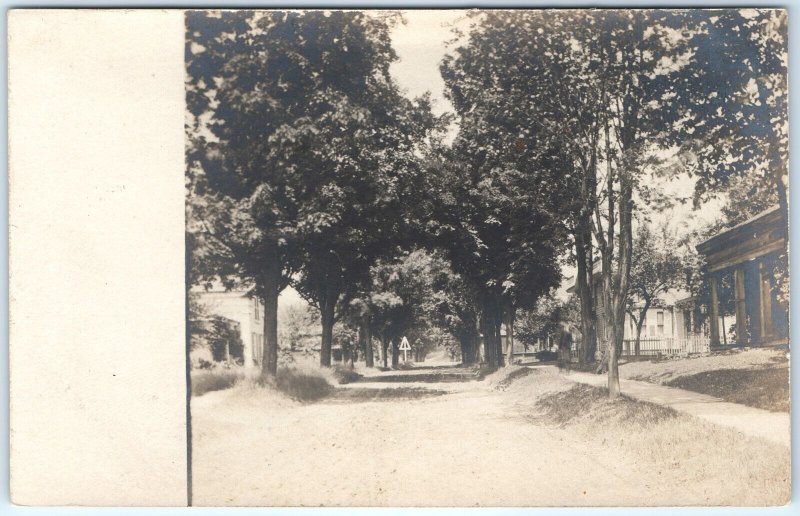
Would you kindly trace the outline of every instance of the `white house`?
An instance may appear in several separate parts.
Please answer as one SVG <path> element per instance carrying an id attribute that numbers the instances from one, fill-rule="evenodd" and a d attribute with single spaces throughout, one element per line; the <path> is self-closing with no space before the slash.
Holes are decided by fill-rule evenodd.
<path id="1" fill-rule="evenodd" d="M 249 297 L 246 290 L 235 290 L 227 291 L 220 286 L 215 286 L 208 290 L 199 287 L 191 288 L 190 295 L 195 296 L 207 314 L 212 315 L 218 315 L 234 321 L 238 324 L 244 349 L 244 362 L 245 368 L 255 370 L 260 364 L 262 359 L 264 331 L 264 307 L 257 297 Z"/>
<path id="2" fill-rule="evenodd" d="M 639 355 L 673 355 L 685 353 L 694 353 L 707 351 L 710 343 L 708 336 L 698 324 L 699 318 L 687 302 L 691 299 L 688 293 L 674 288 L 661 295 L 646 312 L 639 343 Z M 602 293 L 601 276 L 602 263 L 596 260 L 593 268 L 594 302 L 596 317 L 596 329 L 598 337 L 605 332 L 604 306 Z M 625 318 L 622 355 L 636 355 L 636 320 L 627 312 Z M 567 292 L 572 293 L 576 292 L 575 277 L 566 278 L 567 284 Z M 634 302 L 632 312 L 637 319 L 640 315 L 639 308 L 643 307 L 643 302 Z M 598 350 L 598 356 L 602 350 Z"/>

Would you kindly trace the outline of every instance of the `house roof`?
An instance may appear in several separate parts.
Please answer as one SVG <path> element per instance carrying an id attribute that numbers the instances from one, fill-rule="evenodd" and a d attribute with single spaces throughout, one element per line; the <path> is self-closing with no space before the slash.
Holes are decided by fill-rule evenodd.
<path id="1" fill-rule="evenodd" d="M 691 296 L 689 292 L 683 289 L 671 289 L 658 296 L 660 306 L 669 307 L 677 305 L 680 302 L 688 300 Z M 644 303 L 637 302 L 636 307 L 641 305 Z"/>
<path id="2" fill-rule="evenodd" d="M 230 289 L 226 289 L 222 282 L 217 280 L 210 282 L 210 287 L 206 289 L 206 285 L 194 285 L 190 287 L 190 293 L 204 293 L 208 292 L 219 293 L 224 292 L 239 293 L 243 295 L 248 294 L 251 288 L 251 285 L 244 285 L 240 283 L 237 284 L 236 288 Z"/>

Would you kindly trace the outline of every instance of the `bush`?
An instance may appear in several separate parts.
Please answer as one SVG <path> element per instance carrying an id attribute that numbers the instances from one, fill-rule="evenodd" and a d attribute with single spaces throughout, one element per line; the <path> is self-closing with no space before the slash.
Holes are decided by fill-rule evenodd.
<path id="1" fill-rule="evenodd" d="M 241 372 L 233 369 L 206 369 L 200 372 L 193 373 L 191 379 L 191 391 L 193 396 L 200 396 L 209 392 L 227 389 L 233 386 L 243 376 Z"/>
<path id="2" fill-rule="evenodd" d="M 278 370 L 277 378 L 275 384 L 276 388 L 291 398 L 296 400 L 305 402 L 318 400 L 327 396 L 333 391 L 333 386 L 323 377 L 318 374 L 311 374 L 288 368 L 283 368 Z"/>
<path id="3" fill-rule="evenodd" d="M 363 376 L 346 367 L 340 365 L 336 365 L 333 367 L 332 374 L 333 376 L 339 384 L 346 384 L 358 381 Z"/>

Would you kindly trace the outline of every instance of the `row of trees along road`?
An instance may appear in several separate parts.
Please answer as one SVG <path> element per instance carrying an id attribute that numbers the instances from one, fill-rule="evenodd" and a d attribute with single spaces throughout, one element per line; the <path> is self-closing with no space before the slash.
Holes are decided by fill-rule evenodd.
<path id="1" fill-rule="evenodd" d="M 512 336 L 515 313 L 530 309 L 560 281 L 561 256 L 569 255 L 576 265 L 584 361 L 592 362 L 599 343 L 612 397 L 619 393 L 616 349 L 620 348 L 631 286 L 636 204 L 649 202 L 653 174 L 689 173 L 696 178 L 695 205 L 699 205 L 744 172 L 769 176 L 786 211 L 786 20 L 782 12 L 769 10 L 617 11 L 472 11 L 470 30 L 456 36 L 440 68 L 459 128 L 453 142 L 441 143 L 448 116 L 433 117 L 427 97 L 407 100 L 390 76 L 389 65 L 397 58 L 390 44 L 390 30 L 400 19 L 397 14 L 343 12 L 191 13 L 187 15 L 188 190 L 187 239 L 192 257 L 190 284 L 235 277 L 251 284 L 266 306 L 264 374 L 275 375 L 277 360 L 277 294 L 290 283 L 322 313 L 322 366 L 329 365 L 333 324 L 343 316 L 370 340 L 373 330 L 387 344 L 427 315 L 430 323 L 449 330 L 459 340 L 465 364 L 477 360 L 478 334 L 484 335 L 484 360 L 492 366 L 505 363 L 499 336 L 504 323 Z M 422 289 L 396 279 L 413 275 L 416 266 L 432 273 Z M 664 167 L 665 149 L 677 153 L 679 166 Z M 601 284 L 591 282 L 595 257 L 602 263 Z M 418 292 L 437 299 L 420 314 Z M 592 301 L 597 287 L 605 309 L 599 315 Z M 433 262 L 446 264 L 447 273 L 433 273 Z"/>
<path id="2" fill-rule="evenodd" d="M 577 269 L 577 290 L 580 295 L 584 361 L 593 361 L 597 338 L 604 353 L 601 365 L 608 368 L 610 396 L 620 393 L 616 353 L 621 347 L 629 295 L 634 237 L 635 203 L 648 201 L 646 180 L 663 165 L 659 159 L 665 149 L 677 148 L 682 159 L 676 171 L 696 177 L 695 205 L 714 195 L 739 173 L 769 175 L 785 214 L 788 183 L 786 163 L 786 13 L 768 10 L 622 11 L 564 11 L 494 11 L 473 13 L 470 31 L 441 67 L 452 101 L 462 118 L 462 134 L 477 130 L 482 136 L 475 153 L 459 153 L 477 167 L 486 159 L 486 150 L 514 156 L 531 167 L 557 192 L 570 192 L 553 207 L 543 204 L 544 211 L 561 219 L 571 238 Z M 601 283 L 596 287 L 592 281 L 595 255 L 601 260 Z M 599 287 L 604 311 L 596 315 L 594 289 Z M 603 317 L 603 333 L 596 336 L 596 317 Z M 549 164 L 559 172 L 544 170 Z"/>
<path id="3" fill-rule="evenodd" d="M 351 289 L 368 282 L 370 266 L 378 259 L 393 256 L 413 229 L 403 211 L 414 204 L 414 191 L 422 172 L 419 159 L 437 126 L 426 99 L 408 100 L 389 76 L 389 64 L 397 58 L 390 45 L 389 30 L 398 20 L 397 14 L 373 15 L 351 12 L 234 12 L 213 13 L 197 12 L 187 13 L 187 105 L 192 118 L 188 126 L 188 241 L 193 261 L 191 283 L 203 283 L 220 276 L 229 283 L 239 279 L 255 286 L 253 293 L 263 299 L 265 308 L 263 373 L 273 377 L 277 369 L 277 300 L 280 292 L 291 283 L 322 315 L 321 365 L 330 366 L 333 326 Z"/>

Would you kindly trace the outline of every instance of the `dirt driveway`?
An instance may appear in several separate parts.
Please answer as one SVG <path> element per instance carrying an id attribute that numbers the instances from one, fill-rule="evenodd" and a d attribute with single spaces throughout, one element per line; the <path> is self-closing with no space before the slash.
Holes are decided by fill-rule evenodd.
<path id="1" fill-rule="evenodd" d="M 275 393 L 246 386 L 212 393 L 193 400 L 194 456 L 194 505 L 281 506 L 550 506 L 573 505 L 666 505 L 719 502 L 709 498 L 709 488 L 720 481 L 708 478 L 708 486 L 656 478 L 652 465 L 620 454 L 615 447 L 600 447 L 578 435 L 531 417 L 534 400 L 523 390 L 502 390 L 490 381 L 448 377 L 438 382 L 430 373 L 448 376 L 447 368 L 433 371 L 397 371 L 341 387 L 333 397 L 317 403 L 303 404 L 277 399 Z M 406 389 L 401 397 L 379 397 L 380 389 Z"/>

